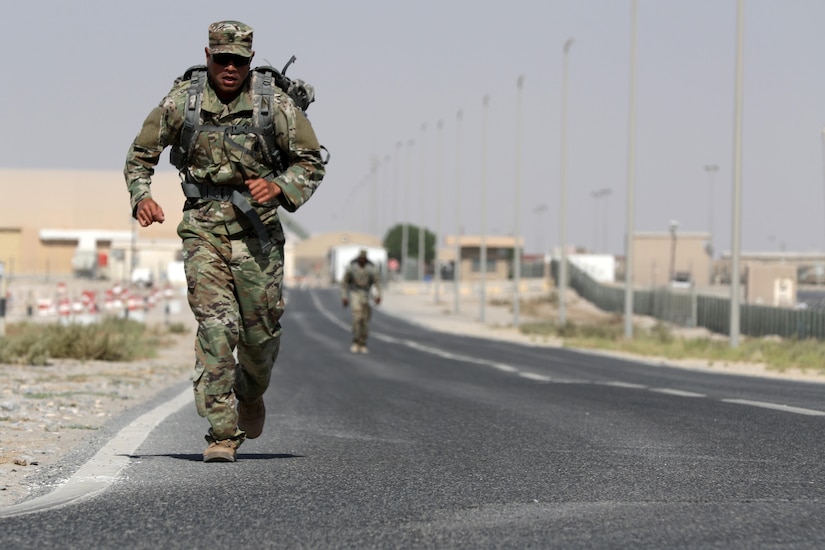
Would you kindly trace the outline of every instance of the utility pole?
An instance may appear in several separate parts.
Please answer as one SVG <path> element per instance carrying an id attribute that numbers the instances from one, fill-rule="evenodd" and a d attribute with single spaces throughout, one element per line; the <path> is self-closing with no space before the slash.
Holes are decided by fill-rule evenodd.
<path id="1" fill-rule="evenodd" d="M 420 196 L 419 200 L 420 204 L 420 212 L 418 232 L 417 261 L 418 267 L 418 280 L 423 282 L 425 274 L 425 233 L 424 214 L 427 204 L 425 191 L 426 187 L 426 175 L 425 168 L 426 162 L 425 135 L 427 127 L 426 123 L 421 125 L 420 162 L 420 179 L 419 188 Z"/>
<path id="2" fill-rule="evenodd" d="M 561 138 L 560 218 L 560 245 L 561 249 L 558 282 L 558 321 L 560 327 L 564 327 L 566 323 L 566 298 L 567 276 L 567 91 L 568 69 L 568 56 L 570 48 L 574 42 L 574 38 L 568 38 L 563 47 L 563 78 Z"/>
<path id="3" fill-rule="evenodd" d="M 737 7 L 737 25 L 735 96 L 734 139 L 734 171 L 733 192 L 732 263 L 731 298 L 730 323 L 730 347 L 734 348 L 738 347 L 740 328 L 740 260 L 741 238 L 742 158 L 743 80 L 744 22 L 744 0 L 738 0 Z"/>
<path id="4" fill-rule="evenodd" d="M 403 207 L 404 209 L 404 220 L 402 228 L 402 243 L 401 258 L 402 280 L 406 282 L 409 269 L 408 261 L 409 237 L 409 231 L 410 227 L 408 214 L 409 204 L 408 195 L 411 184 L 410 180 L 411 168 L 411 153 L 414 142 L 413 138 L 407 141 L 406 169 L 405 178 Z"/>
<path id="5" fill-rule="evenodd" d="M 482 160 L 481 205 L 481 232 L 480 255 L 480 291 L 479 300 L 480 304 L 479 317 L 480 322 L 485 323 L 486 282 L 487 260 L 486 231 L 486 213 L 487 175 L 487 131 L 488 111 L 490 96 L 486 94 L 483 98 L 483 117 L 482 140 Z"/>
<path id="6" fill-rule="evenodd" d="M 454 313 L 459 313 L 460 309 L 461 273 L 461 181 L 460 177 L 461 173 L 461 133 L 462 111 L 458 109 L 456 119 L 456 131 L 455 180 L 456 189 L 455 214 L 456 223 L 455 236 L 455 259 L 453 272 L 454 282 Z"/>
<path id="7" fill-rule="evenodd" d="M 708 206 L 708 224 L 709 238 L 706 251 L 709 258 L 709 285 L 713 285 L 714 273 L 714 260 L 715 256 L 714 235 L 714 192 L 715 188 L 714 181 L 714 176 L 719 168 L 716 164 L 706 165 L 703 167 L 709 177 Z"/>
<path id="8" fill-rule="evenodd" d="M 631 23 L 630 84 L 628 143 L 626 227 L 625 238 L 625 292 L 624 315 L 624 336 L 628 339 L 633 338 L 633 313 L 634 309 L 633 278 L 634 215 L 635 185 L 635 152 L 636 130 L 636 53 L 637 31 L 637 0 L 633 0 L 632 4 Z"/>
<path id="9" fill-rule="evenodd" d="M 441 266 L 439 262 L 439 245 L 442 240 L 441 229 L 441 200 L 436 200 L 436 219 L 435 228 L 436 236 L 435 240 L 434 269 L 434 278 L 435 284 L 434 299 L 435 303 L 440 303 Z M 443 120 L 438 120 L 437 124 L 436 179 L 436 189 L 440 191 L 442 188 L 441 170 L 442 172 L 442 140 Z"/>
<path id="10" fill-rule="evenodd" d="M 522 95 L 524 76 L 518 76 L 517 83 L 517 115 L 516 120 L 517 124 L 516 135 L 515 197 L 514 220 L 513 276 L 514 284 L 513 311 L 513 326 L 519 327 L 520 300 L 521 258 L 522 251 L 520 244 L 520 218 L 521 168 L 521 125 L 522 103 Z"/>

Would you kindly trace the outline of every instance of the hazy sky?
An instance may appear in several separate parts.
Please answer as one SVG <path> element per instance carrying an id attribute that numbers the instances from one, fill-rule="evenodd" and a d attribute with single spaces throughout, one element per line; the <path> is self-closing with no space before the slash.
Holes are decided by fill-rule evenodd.
<path id="1" fill-rule="evenodd" d="M 253 2 L 145 0 L 127 3 L 93 0 L 78 3 L 32 0 L 4 5 L 0 50 L 15 58 L 5 66 L 1 107 L 4 130 L 0 143 L 0 168 L 122 170 L 126 150 L 147 114 L 188 66 L 203 62 L 209 22 L 238 18 L 254 27 L 255 64 L 269 63 L 280 69 L 292 53 L 298 58 L 287 74 L 313 83 L 318 98 L 308 111 L 320 140 L 333 154 L 326 179 L 312 200 L 294 216 L 313 233 L 344 229 L 382 233 L 391 223 L 407 220 L 442 233 L 479 233 L 513 234 L 517 219 L 529 253 L 558 244 L 564 41 L 575 38 L 569 57 L 567 123 L 568 238 L 574 244 L 622 254 L 626 227 L 631 0 L 513 0 L 506 2 L 465 0 Z M 667 231 L 671 220 L 678 220 L 679 231 L 708 231 L 712 220 L 717 251 L 730 250 L 735 81 L 736 0 L 638 0 L 637 115 L 635 228 L 639 231 Z M 825 251 L 825 185 L 822 130 L 825 125 L 825 3 L 821 0 L 745 0 L 742 250 Z M 15 193 L 14 182 L 3 181 L 6 201 Z M 518 217 L 515 209 L 517 181 L 522 192 Z M 592 197 L 599 188 L 612 190 L 605 199 Z M 712 178 L 703 167 L 713 164 L 720 167 Z M 378 161 L 374 181 L 369 178 L 372 160 Z M 524 75 L 521 97 L 516 82 Z M 170 170 L 166 157 L 159 169 Z"/>

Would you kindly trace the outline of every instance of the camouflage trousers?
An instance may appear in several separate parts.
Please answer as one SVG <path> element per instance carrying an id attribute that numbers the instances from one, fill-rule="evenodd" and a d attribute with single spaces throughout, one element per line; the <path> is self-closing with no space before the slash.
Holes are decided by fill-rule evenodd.
<path id="1" fill-rule="evenodd" d="M 243 442 L 246 434 L 238 428 L 237 400 L 253 401 L 262 396 L 268 387 L 280 345 L 281 326 L 279 322 L 284 310 L 282 291 L 283 269 L 283 241 L 275 244 L 267 255 L 263 253 L 257 237 L 246 235 L 240 238 L 212 234 L 189 226 L 184 229 L 182 224 L 178 231 L 183 239 L 183 252 L 189 304 L 198 324 L 195 346 L 195 368 L 192 379 L 197 413 L 208 420 L 211 427 L 206 437 L 208 441 L 230 439 Z"/>
<path id="2" fill-rule="evenodd" d="M 350 304 L 352 315 L 352 342 L 359 345 L 365 346 L 367 341 L 371 316 L 371 309 L 368 292 L 354 291 L 350 293 Z"/>

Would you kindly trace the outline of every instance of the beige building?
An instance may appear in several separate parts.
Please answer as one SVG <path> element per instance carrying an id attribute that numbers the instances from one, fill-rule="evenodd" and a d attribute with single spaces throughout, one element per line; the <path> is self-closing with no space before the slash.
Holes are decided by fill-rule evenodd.
<path id="1" fill-rule="evenodd" d="M 155 282 L 164 282 L 180 271 L 175 268 L 181 259 L 181 242 L 176 232 L 184 201 L 177 172 L 159 170 L 153 178 L 152 195 L 164 210 L 166 221 L 142 229 L 131 216 L 129 197 L 122 173 L 113 171 L 25 170 L 0 169 L 0 187 L 7 191 L 7 196 L 0 204 L 0 260 L 8 277 L 34 277 L 63 278 L 77 275 L 121 281 L 131 280 L 133 268 L 150 273 Z M 290 233 L 305 234 L 291 217 L 284 215 L 284 227 L 289 234 L 285 251 L 285 276 L 291 277 L 295 269 L 294 260 L 291 249 L 299 238 Z"/>
<path id="2" fill-rule="evenodd" d="M 16 170 L 2 169 L 0 173 L 0 187 L 13 191 L 0 205 L 0 261 L 4 262 L 6 273 L 13 276 L 53 275 L 57 277 L 70 276 L 78 272 L 91 271 L 91 276 L 103 276 L 120 279 L 128 276 L 133 256 L 136 264 L 154 268 L 158 261 L 173 261 L 179 254 L 180 246 L 175 224 L 183 203 L 178 176 L 173 172 L 157 172 L 153 186 L 153 195 L 166 212 L 167 222 L 141 229 L 131 216 L 129 198 L 122 173 L 105 171 L 31 170 Z"/>
<path id="3" fill-rule="evenodd" d="M 746 275 L 746 282 L 744 286 L 746 303 L 776 307 L 794 307 L 797 302 L 797 270 L 793 265 L 787 264 L 762 265 L 754 264 L 748 267 Z"/>
<path id="4" fill-rule="evenodd" d="M 481 248 L 483 243 L 486 249 L 486 271 L 485 276 L 494 279 L 506 279 L 510 277 L 514 252 L 516 245 L 523 251 L 524 239 L 520 237 L 518 241 L 512 236 L 486 236 L 483 240 L 481 236 L 456 235 L 446 235 L 445 240 L 445 245 L 439 249 L 437 255 L 440 263 L 454 263 L 456 258 L 456 249 L 460 249 L 460 276 L 463 281 L 481 280 L 482 270 Z"/>
<path id="5" fill-rule="evenodd" d="M 704 232 L 678 232 L 674 234 L 666 232 L 635 232 L 633 242 L 633 277 L 635 285 L 654 287 L 668 285 L 671 280 L 688 281 L 694 285 L 705 286 L 710 285 L 711 273 L 711 260 L 706 251 L 706 244 L 709 239 L 709 234 Z"/>

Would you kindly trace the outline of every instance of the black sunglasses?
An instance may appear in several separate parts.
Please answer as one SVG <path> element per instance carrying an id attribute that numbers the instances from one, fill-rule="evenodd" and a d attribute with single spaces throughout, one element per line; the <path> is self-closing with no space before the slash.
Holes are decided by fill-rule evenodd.
<path id="1" fill-rule="evenodd" d="M 233 54 L 225 54 L 215 54 L 211 56 L 213 61 L 217 64 L 223 66 L 228 66 L 230 63 L 236 67 L 244 67 L 249 65 L 251 58 Z"/>

